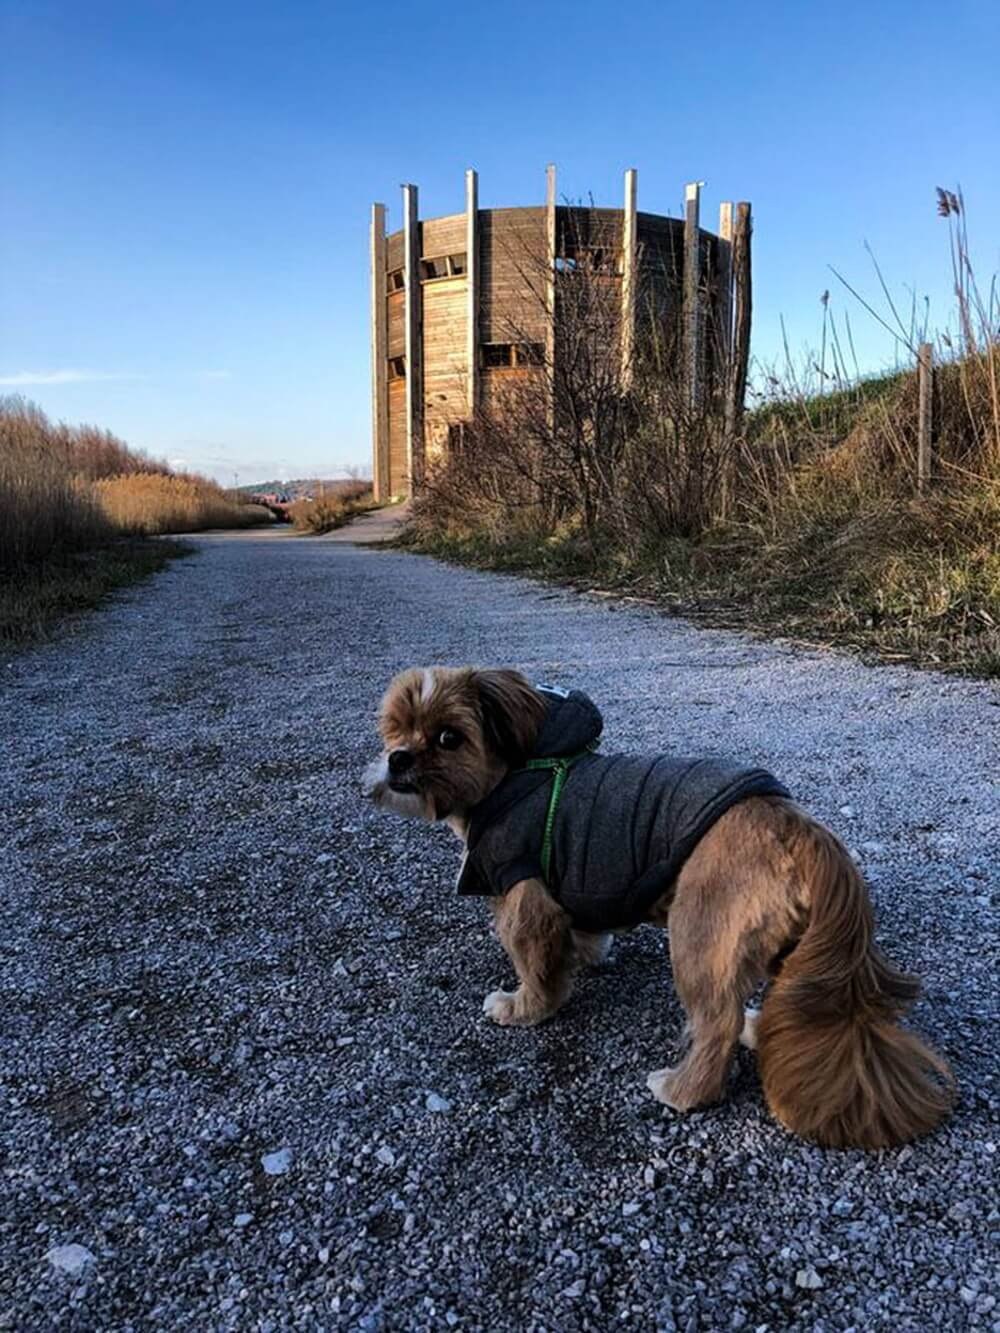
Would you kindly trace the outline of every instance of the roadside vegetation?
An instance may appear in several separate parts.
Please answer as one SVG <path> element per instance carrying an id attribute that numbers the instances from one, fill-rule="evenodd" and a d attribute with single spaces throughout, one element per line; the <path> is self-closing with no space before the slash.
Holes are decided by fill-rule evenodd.
<path id="1" fill-rule="evenodd" d="M 220 487 L 202 477 L 175 474 L 166 465 L 130 448 L 107 431 L 52 423 L 40 409 L 18 397 L 0 398 L 0 643 L 39 637 L 57 616 L 96 604 L 107 592 L 157 570 L 184 549 L 178 542 L 150 541 L 152 535 L 270 522 L 268 511 L 233 501 Z"/>
<path id="2" fill-rule="evenodd" d="M 366 512 L 376 507 L 369 481 L 353 480 L 325 484 L 320 494 L 308 499 L 297 500 L 289 506 L 288 514 L 295 529 L 302 533 L 318 535 L 338 529 L 360 513 Z"/>
<path id="3" fill-rule="evenodd" d="M 917 486 L 918 384 L 913 368 L 866 380 L 856 372 L 849 319 L 835 320 L 827 294 L 823 299 L 822 351 L 798 374 L 789 356 L 779 371 L 756 369 L 748 409 L 732 431 L 712 398 L 692 409 L 672 372 L 677 349 L 656 346 L 629 370 L 627 389 L 594 338 L 605 337 L 607 287 L 580 270 L 571 276 L 578 317 L 567 335 L 575 354 L 532 383 L 513 386 L 501 409 L 483 413 L 467 432 L 462 449 L 426 481 L 407 539 L 421 550 L 491 568 L 518 570 L 636 596 L 721 623 L 861 650 L 875 657 L 988 676 L 1000 676 L 1000 307 L 995 282 L 983 296 L 971 271 L 962 197 L 941 191 L 938 208 L 948 225 L 956 302 L 955 328 L 935 343 L 933 475 L 928 486 Z M 883 284 L 887 309 L 884 321 L 908 357 L 927 336 L 913 309 L 902 319 Z"/>

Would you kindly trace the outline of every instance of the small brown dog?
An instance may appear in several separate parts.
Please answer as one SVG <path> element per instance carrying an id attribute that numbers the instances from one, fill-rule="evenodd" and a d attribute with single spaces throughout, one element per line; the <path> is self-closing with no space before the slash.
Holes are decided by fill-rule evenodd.
<path id="1" fill-rule="evenodd" d="M 518 974 L 518 989 L 488 994 L 483 1010 L 499 1024 L 534 1025 L 552 1016 L 568 998 L 576 970 L 605 956 L 612 931 L 645 922 L 667 927 L 676 990 L 687 1014 L 690 1049 L 679 1065 L 651 1073 L 647 1083 L 658 1099 L 681 1112 L 720 1099 L 738 1041 L 756 1049 L 767 1106 L 785 1127 L 822 1145 L 871 1149 L 896 1145 L 934 1129 L 952 1106 L 952 1078 L 946 1062 L 896 1021 L 918 993 L 917 980 L 894 969 L 874 944 L 871 905 L 860 873 L 835 835 L 796 806 L 769 773 L 714 761 L 594 755 L 601 716 L 584 693 L 532 685 L 516 671 L 432 668 L 406 670 L 393 680 L 383 700 L 379 725 L 386 752 L 368 773 L 371 797 L 396 813 L 446 821 L 466 844 L 458 891 L 491 895 L 497 932 Z M 771 979 L 759 1015 L 743 1008 L 759 984 Z"/>

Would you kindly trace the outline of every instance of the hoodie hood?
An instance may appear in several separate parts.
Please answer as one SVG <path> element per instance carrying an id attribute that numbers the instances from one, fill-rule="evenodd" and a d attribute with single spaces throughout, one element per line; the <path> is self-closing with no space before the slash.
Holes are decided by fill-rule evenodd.
<path id="1" fill-rule="evenodd" d="M 603 718 L 598 708 L 585 692 L 546 685 L 536 685 L 536 689 L 544 699 L 547 710 L 530 758 L 570 758 L 595 745 L 603 730 Z M 551 771 L 517 769 L 508 774 L 492 792 L 471 811 L 467 846 L 473 849 L 486 828 L 503 814 L 542 787 L 548 787 L 551 781 Z"/>
<path id="2" fill-rule="evenodd" d="M 603 730 L 603 719 L 600 711 L 588 695 L 579 690 L 567 690 L 560 687 L 539 684 L 536 688 L 546 702 L 547 708 L 531 758 L 560 758 L 574 756 L 595 743 Z"/>

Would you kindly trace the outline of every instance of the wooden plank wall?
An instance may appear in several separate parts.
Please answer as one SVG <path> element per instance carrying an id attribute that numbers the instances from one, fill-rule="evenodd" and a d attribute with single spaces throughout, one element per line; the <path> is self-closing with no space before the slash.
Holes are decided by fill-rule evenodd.
<path id="1" fill-rule="evenodd" d="M 481 342 L 511 342 L 519 333 L 531 341 L 546 342 L 545 295 L 546 212 L 545 207 L 490 210 L 480 213 L 480 250 L 481 272 L 480 329 Z"/>
<path id="2" fill-rule="evenodd" d="M 405 298 L 402 290 L 394 293 L 390 293 L 387 298 L 388 315 L 387 324 L 388 329 L 387 348 L 387 354 L 389 358 L 401 357 L 405 355 Z"/>
<path id="3" fill-rule="evenodd" d="M 405 494 L 408 490 L 407 423 L 406 398 L 406 383 L 402 378 L 388 382 L 389 451 L 391 487 L 390 494 L 394 496 Z"/>
<path id="4" fill-rule="evenodd" d="M 466 216 L 464 212 L 439 218 L 425 220 L 420 225 L 421 239 L 420 258 L 432 258 L 464 252 L 466 247 Z"/>
<path id="5" fill-rule="evenodd" d="M 447 441 L 448 426 L 466 418 L 468 395 L 465 368 L 467 349 L 467 280 L 465 276 L 424 281 L 423 286 L 424 418 L 426 459 L 429 464 L 439 458 Z"/>
<path id="6" fill-rule="evenodd" d="M 636 300 L 638 329 L 652 321 L 660 328 L 669 348 L 679 354 L 684 225 L 682 221 L 639 211 L 637 215 L 637 228 L 640 262 Z"/>

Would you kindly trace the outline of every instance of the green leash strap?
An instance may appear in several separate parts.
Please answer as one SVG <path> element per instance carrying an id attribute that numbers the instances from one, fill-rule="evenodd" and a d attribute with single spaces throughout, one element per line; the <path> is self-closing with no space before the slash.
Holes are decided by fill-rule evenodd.
<path id="1" fill-rule="evenodd" d="M 524 765 L 523 771 L 551 770 L 553 774 L 552 786 L 547 811 L 541 853 L 541 862 L 544 879 L 549 882 L 554 822 L 562 793 L 569 771 L 576 763 L 598 748 L 599 740 L 595 740 L 583 750 L 572 756 L 556 758 L 538 758 L 530 760 Z"/>

